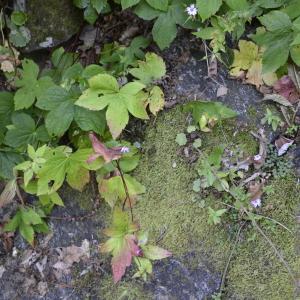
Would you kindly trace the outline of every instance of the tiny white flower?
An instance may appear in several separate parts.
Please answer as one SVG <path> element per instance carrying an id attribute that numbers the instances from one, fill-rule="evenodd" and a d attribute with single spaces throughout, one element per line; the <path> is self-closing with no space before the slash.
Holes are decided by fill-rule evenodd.
<path id="1" fill-rule="evenodd" d="M 130 151 L 129 147 L 124 146 L 122 147 L 120 152 L 123 153 L 129 153 Z"/>
<path id="2" fill-rule="evenodd" d="M 262 159 L 262 156 L 258 154 L 259 155 L 255 155 L 253 159 L 255 160 L 253 161 L 258 161 Z"/>
<path id="3" fill-rule="evenodd" d="M 251 201 L 251 205 L 255 208 L 262 206 L 261 205 L 261 200 L 262 199 L 258 198 L 256 199 L 255 199 Z"/>
<path id="4" fill-rule="evenodd" d="M 196 6 L 194 5 L 196 4 L 192 4 L 186 8 L 186 11 L 189 16 L 194 17 L 197 15 L 198 10 Z"/>

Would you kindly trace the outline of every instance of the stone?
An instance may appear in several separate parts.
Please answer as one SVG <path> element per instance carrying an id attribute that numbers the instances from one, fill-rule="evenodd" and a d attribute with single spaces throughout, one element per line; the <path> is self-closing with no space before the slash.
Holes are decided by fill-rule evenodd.
<path id="1" fill-rule="evenodd" d="M 53 0 L 49 1 L 39 0 L 15 0 L 14 8 L 25 11 L 28 16 L 28 20 L 25 25 L 29 30 L 31 35 L 31 39 L 28 45 L 24 48 L 23 52 L 29 52 L 40 49 L 54 47 L 66 41 L 76 34 L 80 28 L 82 21 L 83 21 L 82 12 L 73 5 L 71 0 Z"/>

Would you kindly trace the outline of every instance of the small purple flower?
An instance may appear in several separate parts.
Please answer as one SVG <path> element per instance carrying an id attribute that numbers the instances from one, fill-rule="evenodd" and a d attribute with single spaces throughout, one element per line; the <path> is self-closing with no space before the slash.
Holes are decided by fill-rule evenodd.
<path id="1" fill-rule="evenodd" d="M 191 4 L 191 5 L 187 7 L 185 11 L 186 11 L 189 16 L 194 17 L 197 15 L 198 10 L 195 4 Z"/>
<path id="2" fill-rule="evenodd" d="M 257 208 L 261 206 L 261 200 L 262 199 L 258 198 L 256 199 L 255 199 L 251 201 L 251 205 L 255 208 Z"/>
<path id="3" fill-rule="evenodd" d="M 129 153 L 130 151 L 129 147 L 123 146 L 120 151 L 122 153 Z"/>

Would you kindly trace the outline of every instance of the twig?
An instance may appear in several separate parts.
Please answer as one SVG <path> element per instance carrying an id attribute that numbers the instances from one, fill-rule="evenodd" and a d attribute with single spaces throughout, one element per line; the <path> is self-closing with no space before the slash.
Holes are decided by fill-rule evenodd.
<path id="1" fill-rule="evenodd" d="M 125 200 L 123 201 L 122 210 L 124 211 L 127 200 L 128 198 L 130 209 L 132 222 L 133 220 L 133 213 L 131 200 L 129 194 L 127 185 L 122 171 L 119 164 L 118 159 L 116 162 L 118 171 L 119 171 L 121 177 L 125 192 L 126 196 Z"/>

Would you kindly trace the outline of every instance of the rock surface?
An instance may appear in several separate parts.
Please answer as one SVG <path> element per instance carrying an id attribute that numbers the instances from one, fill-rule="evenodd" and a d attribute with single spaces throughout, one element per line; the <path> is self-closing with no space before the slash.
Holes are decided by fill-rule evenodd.
<path id="1" fill-rule="evenodd" d="M 48 48 L 56 46 L 70 39 L 73 35 L 77 33 L 81 25 L 83 19 L 82 12 L 73 5 L 71 0 L 53 0 L 49 1 L 39 0 L 15 0 L 15 7 L 24 10 L 28 16 L 28 20 L 25 26 L 30 30 L 31 40 L 24 50 L 24 51 L 28 52 L 44 48 Z"/>

